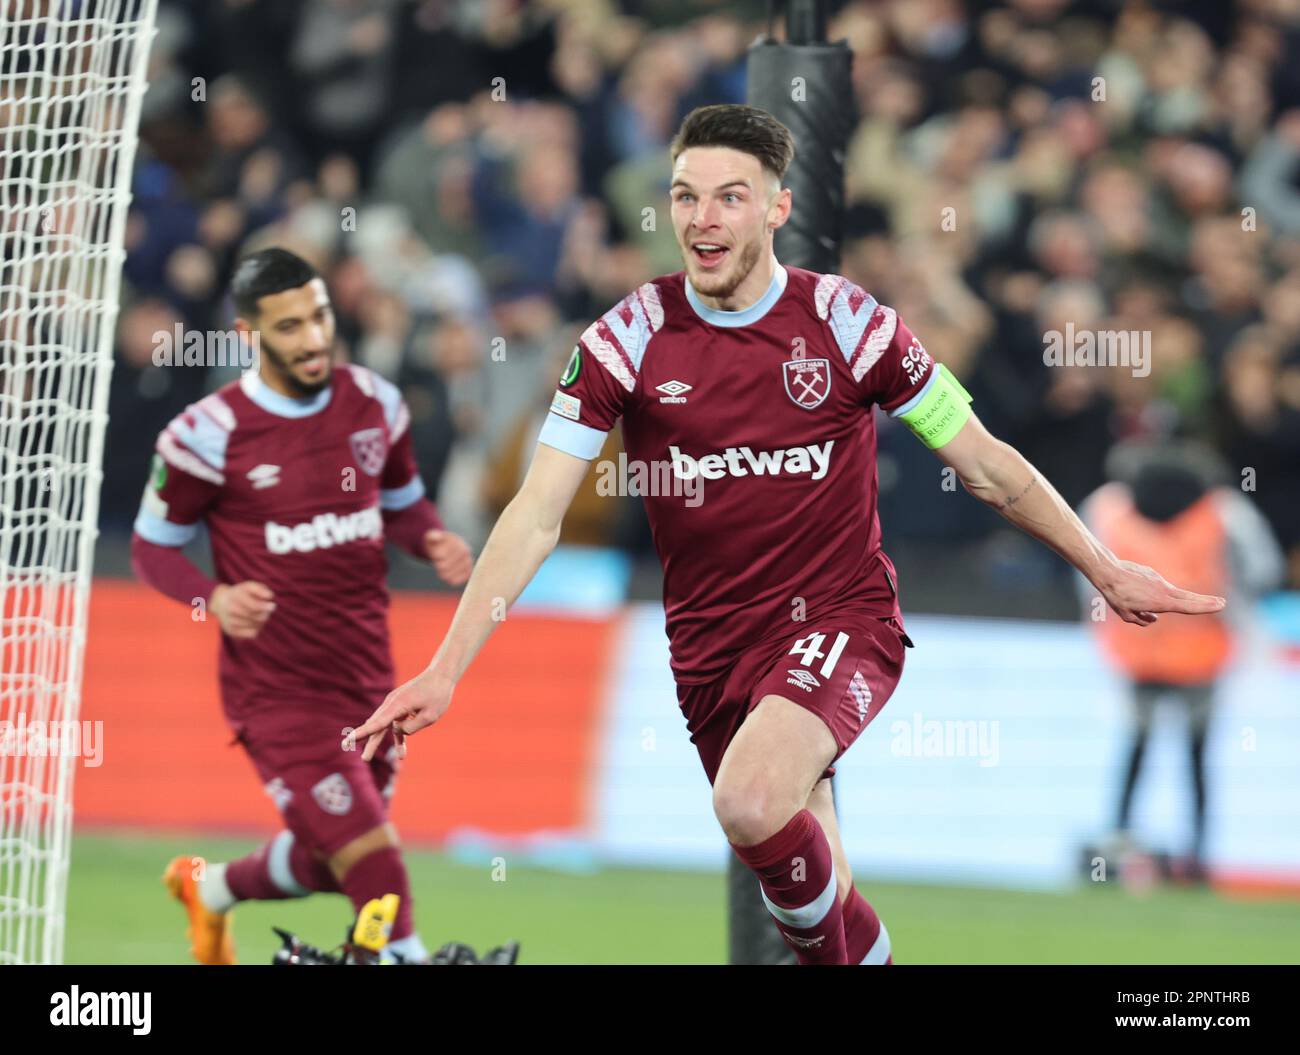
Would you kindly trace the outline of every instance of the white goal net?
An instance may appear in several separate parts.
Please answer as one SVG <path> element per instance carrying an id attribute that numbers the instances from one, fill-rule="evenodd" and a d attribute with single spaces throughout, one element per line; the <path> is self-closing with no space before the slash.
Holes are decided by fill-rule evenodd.
<path id="1" fill-rule="evenodd" d="M 70 740 L 79 733 L 81 685 L 108 392 L 132 164 L 156 0 L 0 0 L 0 711 L 0 963 L 52 963 L 62 961 L 74 766 Z"/>

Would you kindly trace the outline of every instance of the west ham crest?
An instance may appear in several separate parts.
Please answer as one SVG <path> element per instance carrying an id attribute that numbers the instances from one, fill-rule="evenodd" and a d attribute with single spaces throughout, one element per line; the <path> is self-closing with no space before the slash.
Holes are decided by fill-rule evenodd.
<path id="1" fill-rule="evenodd" d="M 321 780 L 312 787 L 312 795 L 322 810 L 333 815 L 342 816 L 349 812 L 353 800 L 352 791 L 345 777 L 340 773 L 333 773 Z"/>
<path id="2" fill-rule="evenodd" d="M 383 429 L 378 427 L 361 430 L 350 435 L 351 448 L 358 468 L 367 475 L 376 476 L 382 471 L 387 455 L 387 446 Z"/>
<path id="3" fill-rule="evenodd" d="M 796 405 L 811 410 L 822 404 L 829 394 L 831 373 L 829 360 L 824 358 L 796 359 L 783 363 L 783 377 L 787 393 Z"/>

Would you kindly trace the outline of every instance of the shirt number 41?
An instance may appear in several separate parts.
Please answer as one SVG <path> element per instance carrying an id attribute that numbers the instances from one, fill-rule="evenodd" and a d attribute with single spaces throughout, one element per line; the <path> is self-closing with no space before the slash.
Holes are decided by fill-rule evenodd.
<path id="1" fill-rule="evenodd" d="M 824 660 L 819 670 L 820 675 L 824 678 L 830 677 L 849 639 L 845 632 L 838 632 L 828 652 L 821 651 L 827 635 L 818 631 L 796 641 L 787 654 L 799 656 L 801 664 L 810 668 L 817 660 Z"/>

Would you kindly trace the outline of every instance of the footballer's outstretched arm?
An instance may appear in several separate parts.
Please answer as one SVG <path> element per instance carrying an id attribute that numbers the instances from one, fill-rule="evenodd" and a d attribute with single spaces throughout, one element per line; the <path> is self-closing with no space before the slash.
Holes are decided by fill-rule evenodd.
<path id="1" fill-rule="evenodd" d="M 502 610 L 514 602 L 558 542 L 562 519 L 588 470 L 589 461 L 539 443 L 524 482 L 495 525 L 474 568 L 443 641 L 426 671 L 391 693 L 369 719 L 353 733 L 354 740 L 368 739 L 362 756 L 369 761 L 386 731 L 391 727 L 404 754 L 403 738 L 435 722 L 449 707 L 454 686 L 497 625 Z"/>
<path id="2" fill-rule="evenodd" d="M 1016 449 L 992 436 L 973 413 L 950 440 L 934 450 L 937 456 L 954 470 L 968 492 L 998 511 L 1008 521 L 1056 551 L 1094 584 L 1114 611 L 1127 622 L 1144 625 L 1154 622 L 1159 611 L 1192 614 L 1212 613 L 1223 608 L 1224 598 L 1195 593 L 1174 586 L 1148 567 L 1119 559 L 1092 535 L 1053 486 Z"/>

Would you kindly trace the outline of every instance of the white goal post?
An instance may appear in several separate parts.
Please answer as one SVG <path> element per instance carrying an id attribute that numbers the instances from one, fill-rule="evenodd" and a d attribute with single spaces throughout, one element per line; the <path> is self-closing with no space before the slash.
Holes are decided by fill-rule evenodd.
<path id="1" fill-rule="evenodd" d="M 156 0 L 0 0 L 0 964 L 62 962 L 75 760 L 66 736 L 80 720 L 81 685 L 115 325 L 124 252 L 123 239 Z"/>

